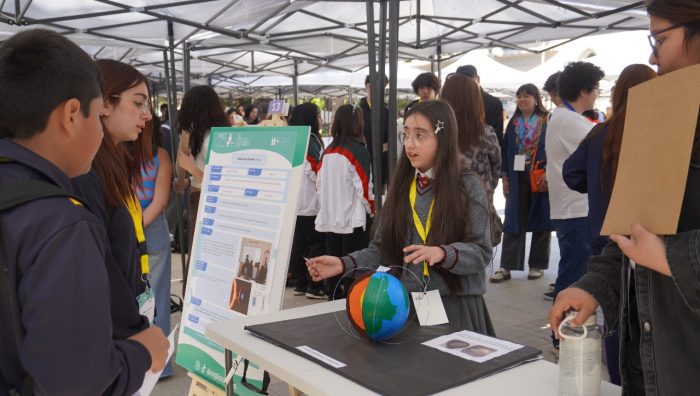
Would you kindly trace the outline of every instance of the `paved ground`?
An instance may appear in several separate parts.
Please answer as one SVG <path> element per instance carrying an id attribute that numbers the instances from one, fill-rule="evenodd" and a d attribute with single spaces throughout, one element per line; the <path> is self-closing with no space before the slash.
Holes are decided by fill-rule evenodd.
<path id="1" fill-rule="evenodd" d="M 553 283 L 556 275 L 559 251 L 556 239 L 553 233 L 549 268 L 541 280 L 527 280 L 527 272 L 512 272 L 512 279 L 500 284 L 487 283 L 486 302 L 498 337 L 522 344 L 541 349 L 546 360 L 553 361 L 554 357 L 551 352 L 550 331 L 547 321 L 547 315 L 552 303 L 543 299 L 543 293 L 547 290 L 548 284 Z M 153 392 L 153 396 L 186 396 L 189 390 L 190 380 L 183 369 L 175 365 L 176 376 L 160 381 Z M 283 309 L 316 303 L 319 301 L 292 295 L 291 289 L 286 289 Z M 180 255 L 173 255 L 173 280 L 172 287 L 173 293 L 179 294 L 181 287 Z M 287 384 L 273 377 L 270 389 L 270 395 L 289 395 Z M 495 194 L 495 204 L 502 216 L 505 203 L 499 188 Z M 500 246 L 494 259 L 495 268 L 499 268 L 500 258 Z M 180 312 L 172 317 L 173 325 L 180 322 Z M 493 268 L 489 268 L 488 277 Z"/>

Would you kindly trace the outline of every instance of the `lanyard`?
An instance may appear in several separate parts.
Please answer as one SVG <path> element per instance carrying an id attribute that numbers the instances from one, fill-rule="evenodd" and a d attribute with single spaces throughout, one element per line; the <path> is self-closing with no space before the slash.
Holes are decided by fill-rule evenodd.
<path id="1" fill-rule="evenodd" d="M 149 271 L 148 255 L 146 241 L 143 226 L 143 215 L 141 206 L 136 201 L 133 195 L 130 195 L 125 202 L 128 210 L 132 218 L 137 239 L 139 256 L 140 258 L 141 272 L 143 280 L 148 283 Z"/>
<path id="2" fill-rule="evenodd" d="M 563 101 L 563 104 L 570 110 L 576 113 L 578 113 L 568 101 Z"/>
<path id="3" fill-rule="evenodd" d="M 409 198 L 411 206 L 414 224 L 419 235 L 424 244 L 426 243 L 429 232 L 431 226 L 432 212 L 434 204 L 434 199 L 431 203 L 425 227 L 425 229 L 415 209 L 416 193 L 416 182 L 415 177 L 412 182 L 411 187 L 409 193 Z M 424 279 L 429 280 L 429 271 L 427 261 L 423 261 L 423 275 Z"/>

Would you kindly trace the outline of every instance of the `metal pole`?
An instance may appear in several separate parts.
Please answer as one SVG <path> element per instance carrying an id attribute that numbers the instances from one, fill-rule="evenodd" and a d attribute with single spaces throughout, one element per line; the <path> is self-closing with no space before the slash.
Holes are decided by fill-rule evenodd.
<path id="1" fill-rule="evenodd" d="M 372 106 L 381 108 L 380 89 L 380 84 L 376 69 L 376 52 L 374 28 L 374 17 L 373 0 L 367 0 L 366 4 L 367 18 L 368 50 L 369 70 L 371 98 L 369 98 Z M 380 140 L 380 117 L 381 111 L 371 111 L 372 137 L 372 169 L 374 190 L 375 202 L 375 209 L 377 212 L 381 210 L 381 202 L 382 184 L 380 167 L 381 167 L 381 148 L 382 143 Z"/>
<path id="2" fill-rule="evenodd" d="M 389 109 L 388 113 L 389 117 L 388 144 L 388 172 L 389 177 L 387 183 L 390 182 L 397 159 L 397 125 L 396 121 L 397 109 L 397 76 L 398 46 L 399 0 L 390 0 L 389 7 L 389 70 L 390 76 L 388 105 Z"/>
<path id="3" fill-rule="evenodd" d="M 416 49 L 420 48 L 421 26 L 421 0 L 416 0 L 416 42 L 415 47 Z"/>
<path id="4" fill-rule="evenodd" d="M 293 84 L 293 102 L 294 106 L 298 106 L 298 93 L 299 95 L 298 88 L 298 61 L 294 60 Z"/>
<path id="5" fill-rule="evenodd" d="M 171 125 L 171 136 L 177 136 L 179 142 L 179 135 L 176 131 L 181 128 L 177 123 L 177 88 L 174 46 L 174 34 L 173 23 L 169 20 L 167 23 L 169 46 L 168 51 L 168 59 L 170 68 L 169 75 L 170 94 L 169 103 L 169 117 Z M 189 254 L 187 254 L 187 259 L 185 259 L 184 244 L 181 242 L 181 255 L 183 275 L 182 297 L 185 296 L 187 281 L 189 264 Z M 183 231 L 179 231 L 180 239 L 184 240 Z M 178 210 L 178 218 L 180 222 L 182 211 Z M 173 157 L 176 157 L 177 151 L 173 151 Z M 168 64 L 166 64 L 166 71 L 168 68 Z M 195 226 L 188 224 L 188 227 Z M 174 166 L 175 171 L 178 166 Z M 191 246 L 187 247 L 191 250 Z"/>
<path id="6" fill-rule="evenodd" d="M 178 146 L 176 142 L 179 142 L 178 135 L 176 131 L 177 126 L 175 120 L 176 104 L 173 100 L 169 66 L 167 50 L 163 50 L 163 56 L 165 80 L 167 99 L 170 128 L 170 152 L 173 154 L 171 159 L 173 168 L 173 174 L 176 179 L 178 168 L 176 162 Z M 187 264 L 185 250 L 185 241 L 182 215 L 181 198 L 180 194 L 176 194 L 175 205 L 177 220 L 177 225 L 178 241 L 180 248 L 181 265 L 183 280 L 182 295 L 184 299 L 185 291 L 185 280 L 187 276 Z"/>
<path id="7" fill-rule="evenodd" d="M 348 102 L 349 104 L 353 104 L 353 89 L 351 85 L 350 85 L 347 87 L 348 91 Z"/>
<path id="8" fill-rule="evenodd" d="M 183 91 L 185 92 L 189 91 L 191 84 L 191 65 L 190 50 L 188 42 L 183 42 Z"/>
<path id="9" fill-rule="evenodd" d="M 438 42 L 437 49 L 437 71 L 438 79 L 441 80 L 442 80 L 441 75 L 441 59 L 442 53 L 441 46 Z"/>

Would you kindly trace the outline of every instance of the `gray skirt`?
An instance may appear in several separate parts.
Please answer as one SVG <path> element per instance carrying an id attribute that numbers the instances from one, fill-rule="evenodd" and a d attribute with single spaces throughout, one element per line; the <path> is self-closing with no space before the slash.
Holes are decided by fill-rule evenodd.
<path id="1" fill-rule="evenodd" d="M 490 336 L 495 336 L 495 332 L 483 296 L 477 295 L 464 295 L 462 296 L 442 296 L 443 302 L 451 330 L 455 331 L 467 330 Z"/>

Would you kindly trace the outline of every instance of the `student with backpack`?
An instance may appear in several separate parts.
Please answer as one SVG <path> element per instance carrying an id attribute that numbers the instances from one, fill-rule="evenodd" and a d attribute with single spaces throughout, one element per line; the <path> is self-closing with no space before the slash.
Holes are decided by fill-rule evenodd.
<path id="1" fill-rule="evenodd" d="M 315 221 L 315 227 L 317 231 L 326 233 L 326 253 L 335 256 L 343 256 L 351 252 L 368 247 L 370 237 L 371 217 L 374 212 L 374 201 L 370 165 L 371 158 L 363 134 L 364 127 L 362 109 L 348 104 L 340 106 L 335 113 L 331 129 L 333 140 L 324 153 L 317 178 L 317 192 L 320 205 L 318 214 Z M 330 300 L 344 298 L 347 291 L 347 284 L 338 285 L 339 277 L 328 280 L 327 289 Z"/>
<path id="2" fill-rule="evenodd" d="M 73 193 L 70 179 L 88 172 L 103 137 L 100 118 L 105 112 L 100 71 L 88 55 L 62 35 L 48 30 L 24 30 L 5 41 L 0 49 L 0 90 L 6 99 L 0 102 L 0 279 L 0 351 L 0 394 L 107 395 L 133 394 L 141 387 L 146 370 L 162 370 L 167 354 L 168 342 L 159 328 L 151 327 L 122 339 L 114 338 L 110 302 L 115 296 L 110 293 L 109 275 L 105 266 L 106 232 L 102 223 Z M 6 201 L 13 194 L 25 194 L 13 202 Z"/>
<path id="3" fill-rule="evenodd" d="M 485 292 L 485 269 L 490 261 L 492 254 L 488 201 L 483 184 L 478 176 L 464 167 L 460 160 L 455 115 L 447 102 L 439 100 L 417 103 L 408 115 L 399 138 L 405 147 L 396 168 L 378 229 L 369 247 L 340 257 L 326 256 L 312 258 L 307 263 L 312 279 L 318 280 L 365 268 L 376 268 L 380 266 L 402 266 L 405 271 L 396 271 L 403 281 L 411 284 L 416 278 L 427 279 L 427 291 L 438 290 L 445 308 L 451 330 L 469 330 L 493 336 L 494 331 L 483 296 Z"/>

